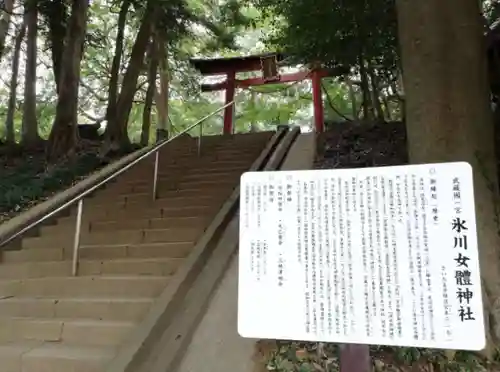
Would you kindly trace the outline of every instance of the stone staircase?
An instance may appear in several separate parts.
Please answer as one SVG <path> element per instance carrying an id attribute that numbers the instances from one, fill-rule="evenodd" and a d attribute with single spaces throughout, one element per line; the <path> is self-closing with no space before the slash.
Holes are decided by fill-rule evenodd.
<path id="1" fill-rule="evenodd" d="M 72 210 L 68 216 L 58 218 L 52 225 L 40 227 L 37 236 L 27 237 L 4 248 L 1 254 L 0 273 L 0 372 L 91 372 L 104 371 L 106 365 L 115 355 L 118 348 L 140 324 L 157 297 L 165 288 L 176 271 L 239 181 L 240 175 L 248 169 L 264 148 L 273 133 L 254 134 L 204 138 L 202 157 L 198 157 L 196 141 L 190 138 L 179 138 L 161 150 L 157 200 L 152 200 L 153 156 L 126 172 L 114 182 L 84 201 L 78 277 L 71 275 L 76 210 Z"/>

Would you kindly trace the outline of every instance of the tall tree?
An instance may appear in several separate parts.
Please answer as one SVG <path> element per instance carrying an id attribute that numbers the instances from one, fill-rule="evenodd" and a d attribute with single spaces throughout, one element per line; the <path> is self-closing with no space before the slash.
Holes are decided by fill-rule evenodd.
<path id="1" fill-rule="evenodd" d="M 158 53 L 160 76 L 160 87 L 155 92 L 155 98 L 158 115 L 157 126 L 157 134 L 156 132 L 157 141 L 169 137 L 169 91 L 170 79 L 167 48 L 166 41 L 164 38 L 164 33 L 160 31 L 158 33 Z"/>
<path id="2" fill-rule="evenodd" d="M 40 6 L 42 14 L 45 15 L 46 21 L 48 25 L 48 36 L 51 53 L 52 62 L 52 66 L 56 87 L 56 92 L 59 93 L 62 68 L 65 38 L 67 33 L 67 18 L 68 18 L 66 1 L 62 0 L 42 0 Z"/>
<path id="3" fill-rule="evenodd" d="M 37 74 L 37 48 L 38 26 L 38 13 L 36 0 L 26 0 L 27 37 L 27 42 L 26 65 L 24 87 L 24 100 L 22 126 L 22 144 L 28 146 L 34 146 L 38 144 L 40 140 L 38 132 L 38 127 L 36 110 L 37 100 L 36 96 Z"/>
<path id="4" fill-rule="evenodd" d="M 5 49 L 5 44 L 10 24 L 11 24 L 11 17 L 13 12 L 14 4 L 14 0 L 4 0 L 1 4 L 0 8 L 2 11 L 0 18 L 0 57 L 2 57 L 4 53 Z"/>
<path id="5" fill-rule="evenodd" d="M 6 121 L 6 137 L 7 143 L 11 144 L 15 144 L 15 138 L 14 117 L 16 106 L 17 96 L 17 92 L 19 69 L 19 64 L 21 48 L 21 45 L 26 33 L 27 22 L 27 18 L 25 14 L 22 24 L 20 28 L 17 33 L 15 40 L 14 50 L 12 60 L 12 70 L 10 84 L 10 89 Z"/>
<path id="6" fill-rule="evenodd" d="M 108 105 L 106 113 L 106 119 L 114 123 L 116 111 L 116 106 L 118 98 L 118 85 L 120 70 L 124 48 L 124 40 L 127 15 L 131 4 L 131 0 L 123 0 L 120 9 L 118 18 L 116 42 L 115 43 L 115 50 L 111 68 L 108 92 Z"/>
<path id="7" fill-rule="evenodd" d="M 78 139 L 77 131 L 78 97 L 80 74 L 80 68 L 83 51 L 83 45 L 85 37 L 88 5 L 88 0 L 72 0 L 71 13 L 68 26 L 65 46 L 62 59 L 62 65 L 61 74 L 59 82 L 60 86 L 54 122 L 49 138 L 49 142 L 47 148 L 47 157 L 48 161 L 53 162 L 73 151 Z"/>
<path id="8" fill-rule="evenodd" d="M 155 10 L 158 8 L 153 4 L 154 0 L 149 0 L 146 7 L 132 50 L 129 62 L 123 78 L 122 86 L 114 111 L 109 118 L 105 133 L 106 139 L 106 147 L 113 149 L 125 148 L 130 145 L 130 141 L 127 130 L 128 120 L 137 88 L 137 79 L 143 68 L 144 64 L 144 58 L 152 33 L 156 17 Z"/>
<path id="9" fill-rule="evenodd" d="M 497 220 L 498 195 L 497 174 L 493 138 L 493 128 L 489 100 L 483 37 L 484 30 L 478 1 L 462 0 L 397 0 L 399 32 L 402 53 L 403 75 L 406 98 L 406 124 L 408 133 L 410 158 L 412 163 L 424 163 L 458 161 L 465 161 L 471 164 L 474 172 L 474 185 L 481 271 L 482 279 L 486 295 L 484 301 L 487 325 L 490 332 L 486 354 L 492 356 L 494 342 L 500 341 L 500 270 L 499 251 L 500 243 Z"/>
<path id="10" fill-rule="evenodd" d="M 144 146 L 147 146 L 149 142 L 151 125 L 151 114 L 154 97 L 156 89 L 157 70 L 158 64 L 158 44 L 156 35 L 154 35 L 152 40 L 150 44 L 149 59 L 148 74 L 148 86 L 145 98 L 143 113 L 143 118 L 140 143 Z"/>

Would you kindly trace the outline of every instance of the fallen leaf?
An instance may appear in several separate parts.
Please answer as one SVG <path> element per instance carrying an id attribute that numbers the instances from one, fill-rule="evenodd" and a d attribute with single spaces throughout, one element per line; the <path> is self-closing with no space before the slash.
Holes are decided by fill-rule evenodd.
<path id="1" fill-rule="evenodd" d="M 295 353 L 296 357 L 300 360 L 306 359 L 308 357 L 308 353 L 307 350 L 303 349 L 297 349 Z"/>

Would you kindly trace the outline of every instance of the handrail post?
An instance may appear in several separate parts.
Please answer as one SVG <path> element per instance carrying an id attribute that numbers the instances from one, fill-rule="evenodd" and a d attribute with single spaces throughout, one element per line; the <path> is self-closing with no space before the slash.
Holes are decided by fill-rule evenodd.
<path id="1" fill-rule="evenodd" d="M 157 183 L 158 179 L 159 163 L 159 151 L 157 150 L 155 154 L 154 172 L 153 179 L 153 192 L 152 190 L 153 196 L 153 201 L 156 200 L 157 196 Z"/>
<path id="2" fill-rule="evenodd" d="M 76 220 L 74 239 L 73 250 L 72 273 L 73 276 L 76 276 L 78 272 L 79 256 L 79 248 L 80 244 L 81 228 L 83 208 L 83 198 L 78 200 Z"/>
<path id="3" fill-rule="evenodd" d="M 203 123 L 204 122 L 200 123 L 199 128 L 198 146 L 198 158 L 201 154 L 201 144 L 203 133 Z"/>

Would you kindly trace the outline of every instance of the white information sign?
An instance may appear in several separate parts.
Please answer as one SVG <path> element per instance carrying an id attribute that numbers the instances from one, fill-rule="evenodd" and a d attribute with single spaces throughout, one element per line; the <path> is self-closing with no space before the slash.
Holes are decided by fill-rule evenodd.
<path id="1" fill-rule="evenodd" d="M 238 326 L 239 334 L 244 337 L 457 349 L 478 350 L 484 347 L 485 341 L 473 193 L 472 169 L 466 162 L 354 169 L 264 172 L 248 172 L 241 177 Z"/>

